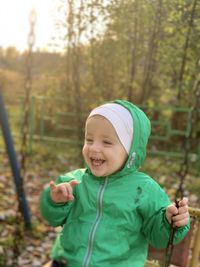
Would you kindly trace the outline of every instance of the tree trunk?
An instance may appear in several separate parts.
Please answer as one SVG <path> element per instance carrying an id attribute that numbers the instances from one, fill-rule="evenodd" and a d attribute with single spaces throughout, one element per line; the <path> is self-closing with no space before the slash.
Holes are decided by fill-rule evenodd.
<path id="1" fill-rule="evenodd" d="M 187 58 L 187 54 L 189 45 L 190 38 L 193 25 L 193 24 L 195 13 L 197 2 L 197 0 L 194 0 L 192 9 L 190 17 L 188 24 L 188 28 L 186 37 L 185 42 L 183 48 L 183 55 L 180 68 L 178 80 L 178 89 L 177 98 L 178 102 L 180 102 L 182 95 L 182 84 L 184 77 L 186 62 Z"/>
<path id="2" fill-rule="evenodd" d="M 153 77 L 153 74 L 155 70 L 155 58 L 157 51 L 161 25 L 162 9 L 162 0 L 159 0 L 158 2 L 157 11 L 155 12 L 155 16 L 152 34 L 151 35 L 149 43 L 149 49 L 146 59 L 146 63 L 144 67 L 144 79 L 142 83 L 142 93 L 140 99 L 140 103 L 143 103 L 145 100 L 147 96 L 150 89 L 150 86 L 149 86 L 152 81 Z"/>
<path id="3" fill-rule="evenodd" d="M 136 71 L 136 67 L 137 57 L 136 52 L 137 54 L 138 40 L 138 1 L 135 1 L 134 5 L 135 17 L 134 15 L 133 26 L 133 30 L 131 33 L 131 57 L 130 70 L 128 86 L 128 97 L 129 101 L 133 102 L 133 82 L 135 77 Z"/>

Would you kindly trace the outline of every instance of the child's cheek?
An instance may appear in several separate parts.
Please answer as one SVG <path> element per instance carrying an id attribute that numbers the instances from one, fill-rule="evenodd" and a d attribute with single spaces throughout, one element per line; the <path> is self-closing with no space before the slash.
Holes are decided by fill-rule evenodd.
<path id="1" fill-rule="evenodd" d="M 84 158 L 85 162 L 87 160 L 88 154 L 88 149 L 86 145 L 84 145 L 82 150 L 82 154 Z"/>

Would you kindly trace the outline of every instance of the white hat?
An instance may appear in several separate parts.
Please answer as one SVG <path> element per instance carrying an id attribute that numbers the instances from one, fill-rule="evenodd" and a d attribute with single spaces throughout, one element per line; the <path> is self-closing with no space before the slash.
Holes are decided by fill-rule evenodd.
<path id="1" fill-rule="evenodd" d="M 115 129 L 120 141 L 124 147 L 128 155 L 129 153 L 131 148 L 133 133 L 133 121 L 132 117 L 130 113 L 126 108 L 119 104 L 113 103 L 108 103 L 98 107 L 91 111 L 91 112 L 88 117 L 88 118 L 95 115 L 100 115 L 106 118 L 112 125 Z"/>

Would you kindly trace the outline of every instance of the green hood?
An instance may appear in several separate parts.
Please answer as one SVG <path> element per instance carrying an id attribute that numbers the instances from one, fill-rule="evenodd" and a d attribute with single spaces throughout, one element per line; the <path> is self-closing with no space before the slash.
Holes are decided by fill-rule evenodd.
<path id="1" fill-rule="evenodd" d="M 129 172 L 135 170 L 137 170 L 141 166 L 144 161 L 146 157 L 146 148 L 148 140 L 151 130 L 151 126 L 150 121 L 142 110 L 135 105 L 125 100 L 115 100 L 113 102 L 121 105 L 127 109 L 128 109 L 132 116 L 133 120 L 133 137 L 132 144 L 128 159 L 123 169 L 120 173 L 125 174 L 125 172 Z"/>
<path id="2" fill-rule="evenodd" d="M 115 100 L 110 103 L 116 103 L 121 105 L 127 109 L 130 113 L 132 117 L 133 121 L 133 136 L 131 148 L 128 158 L 122 170 L 118 171 L 118 172 L 111 175 L 110 174 L 110 179 L 111 177 L 122 176 L 127 174 L 138 170 L 142 165 L 146 157 L 146 148 L 149 136 L 150 136 L 151 130 L 151 126 L 150 121 L 144 112 L 138 107 L 130 102 L 129 102 L 125 100 Z M 87 169 L 90 174 L 92 172 L 91 171 L 88 165 L 86 164 Z"/>

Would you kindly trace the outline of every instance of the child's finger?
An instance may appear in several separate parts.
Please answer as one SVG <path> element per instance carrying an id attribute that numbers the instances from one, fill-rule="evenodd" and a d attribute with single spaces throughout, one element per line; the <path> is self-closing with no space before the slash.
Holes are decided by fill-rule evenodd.
<path id="1" fill-rule="evenodd" d="M 183 198 L 183 199 L 179 201 L 179 205 L 178 212 L 180 214 L 188 213 L 188 199 L 187 198 Z"/>
<path id="2" fill-rule="evenodd" d="M 175 203 L 169 206 L 168 207 L 168 212 L 173 215 L 177 215 L 178 214 L 178 210 L 176 206 L 175 207 Z"/>
<path id="3" fill-rule="evenodd" d="M 64 197 L 68 197 L 69 193 L 66 185 L 64 185 L 64 184 L 60 186 L 60 190 L 62 194 Z"/>
<path id="4" fill-rule="evenodd" d="M 80 181 L 76 180 L 72 180 L 68 183 L 72 186 L 70 187 L 74 187 L 79 184 L 80 184 Z"/>
<path id="5" fill-rule="evenodd" d="M 66 183 L 66 187 L 68 200 L 73 200 L 74 199 L 72 186 L 71 185 L 69 182 L 67 185 Z"/>
<path id="6" fill-rule="evenodd" d="M 73 188 L 79 184 L 80 182 L 76 180 L 73 180 L 69 182 L 69 185 L 67 189 L 68 189 L 69 196 L 69 200 L 74 200 L 73 192 Z"/>
<path id="7" fill-rule="evenodd" d="M 169 223 L 171 223 L 172 219 L 173 216 L 177 214 L 178 214 L 178 210 L 175 205 L 176 204 L 172 204 L 168 206 L 166 210 L 166 217 Z"/>
<path id="8" fill-rule="evenodd" d="M 185 214 L 181 214 L 183 215 L 178 215 L 172 218 L 173 220 L 173 225 L 176 227 L 185 226 L 188 222 L 188 220 L 189 216 Z"/>
<path id="9" fill-rule="evenodd" d="M 71 181 L 67 184 L 66 189 L 68 192 L 68 200 L 74 200 L 73 192 L 73 188 L 80 183 L 78 180 L 73 180 Z"/>
<path id="10" fill-rule="evenodd" d="M 190 213 L 187 212 L 173 216 L 172 220 L 175 222 L 183 220 L 187 218 L 188 218 L 189 214 Z"/>
<path id="11" fill-rule="evenodd" d="M 49 185 L 50 185 L 51 191 L 55 191 L 56 190 L 56 186 L 54 182 L 55 181 L 51 181 Z"/>
<path id="12" fill-rule="evenodd" d="M 186 205 L 187 206 L 183 206 L 178 209 L 178 213 L 181 214 L 188 213 L 188 206 Z"/>
<path id="13" fill-rule="evenodd" d="M 188 198 L 184 197 L 183 199 L 179 201 L 179 207 L 187 206 L 188 204 Z"/>

